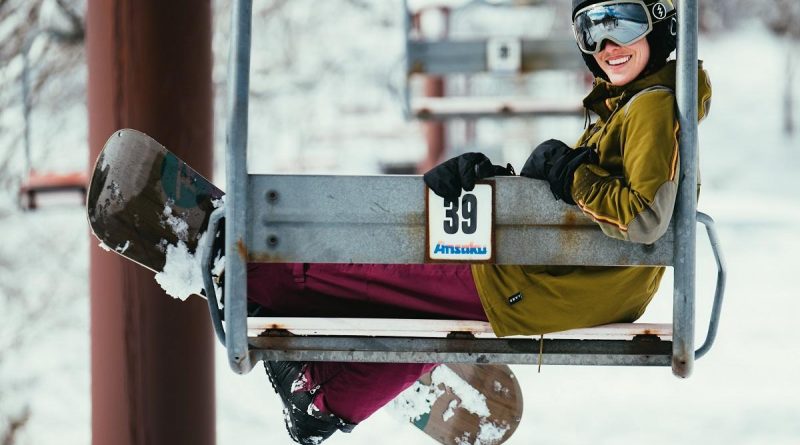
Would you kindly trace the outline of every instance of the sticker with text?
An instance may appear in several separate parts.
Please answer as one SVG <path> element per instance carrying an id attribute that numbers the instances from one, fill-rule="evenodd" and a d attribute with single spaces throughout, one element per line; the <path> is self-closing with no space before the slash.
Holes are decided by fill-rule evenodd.
<path id="1" fill-rule="evenodd" d="M 480 183 L 471 191 L 462 193 L 458 199 L 452 200 L 440 197 L 428 190 L 427 228 L 428 232 L 428 258 L 432 260 L 451 261 L 489 261 L 493 258 L 492 245 L 493 221 L 493 183 Z"/>

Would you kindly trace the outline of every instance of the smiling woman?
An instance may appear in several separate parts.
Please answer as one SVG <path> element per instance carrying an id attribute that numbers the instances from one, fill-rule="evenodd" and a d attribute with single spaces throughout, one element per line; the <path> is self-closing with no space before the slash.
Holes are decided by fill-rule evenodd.
<path id="1" fill-rule="evenodd" d="M 605 44 L 600 52 L 593 54 L 595 60 L 607 76 L 611 84 L 619 86 L 627 84 L 636 78 L 644 69 L 650 57 L 650 52 L 649 45 L 644 38 L 629 46 L 620 46 L 610 41 Z"/>
<path id="2" fill-rule="evenodd" d="M 676 49 L 677 21 L 675 6 L 672 0 L 634 0 L 618 1 L 573 0 L 573 30 L 579 48 L 588 67 L 596 77 L 609 80 L 609 74 L 606 70 L 610 65 L 602 63 L 613 57 L 631 55 L 626 53 L 608 54 L 604 57 L 599 53 L 608 52 L 607 48 L 620 47 L 631 48 L 644 46 L 645 37 L 649 53 L 643 55 L 642 66 L 637 74 L 652 73 L 664 66 L 668 57 Z M 625 83 L 612 82 L 618 86 Z"/>

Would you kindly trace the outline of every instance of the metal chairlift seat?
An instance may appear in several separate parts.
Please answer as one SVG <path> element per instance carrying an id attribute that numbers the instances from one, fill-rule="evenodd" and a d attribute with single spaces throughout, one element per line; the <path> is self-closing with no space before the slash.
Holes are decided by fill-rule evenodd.
<path id="1" fill-rule="evenodd" d="M 412 97 L 408 83 L 412 75 L 441 76 L 456 74 L 468 75 L 480 73 L 495 72 L 490 56 L 493 51 L 492 39 L 464 39 L 452 40 L 448 38 L 433 40 L 412 36 L 412 24 L 414 15 L 409 8 L 408 2 L 404 0 L 405 21 L 406 65 L 405 112 L 408 117 L 425 120 L 558 116 L 582 116 L 583 110 L 580 100 L 545 101 L 523 97 Z M 510 74 L 521 75 L 547 70 L 576 71 L 585 69 L 583 62 L 576 49 L 574 40 L 564 37 L 528 38 L 511 39 L 519 48 L 519 55 L 514 72 L 498 72 L 506 77 Z"/>
<path id="2" fill-rule="evenodd" d="M 494 118 L 525 117 L 582 116 L 585 111 L 579 101 L 568 103 L 516 97 L 421 97 L 412 99 L 411 104 L 411 113 L 414 118 L 422 120 L 432 120 Z"/>
<path id="3" fill-rule="evenodd" d="M 673 323 L 611 325 L 532 337 L 494 338 L 486 324 L 451 320 L 375 320 L 363 319 L 247 318 L 246 262 L 316 262 L 417 263 L 424 262 L 423 183 L 420 176 L 248 175 L 246 163 L 246 149 L 251 10 L 251 0 L 234 1 L 228 137 L 226 203 L 212 214 L 208 230 L 215 230 L 225 217 L 226 265 L 224 324 L 216 300 L 207 255 L 203 260 L 210 313 L 219 339 L 226 346 L 232 370 L 247 373 L 260 360 L 411 362 L 532 363 L 580 365 L 671 365 L 675 375 L 688 377 L 695 359 L 708 352 L 716 335 L 725 283 L 725 269 L 712 219 L 696 210 L 696 36 L 697 14 L 695 1 L 681 2 L 678 90 L 679 117 L 681 126 L 681 184 L 675 213 L 669 232 L 651 246 L 628 243 L 606 237 L 593 222 L 572 207 L 553 201 L 544 184 L 519 178 L 496 178 L 496 262 L 503 264 L 645 265 L 674 266 Z M 695 223 L 704 223 L 718 264 L 717 286 L 706 341 L 697 351 L 694 347 Z M 537 202 L 536 213 L 518 211 L 520 202 Z"/>
<path id="4" fill-rule="evenodd" d="M 23 208 L 34 209 L 38 208 L 37 195 L 45 193 L 62 192 L 78 192 L 84 200 L 85 198 L 88 182 L 88 176 L 85 172 L 59 173 L 41 173 L 32 170 L 20 185 L 18 193 L 20 202 Z"/>

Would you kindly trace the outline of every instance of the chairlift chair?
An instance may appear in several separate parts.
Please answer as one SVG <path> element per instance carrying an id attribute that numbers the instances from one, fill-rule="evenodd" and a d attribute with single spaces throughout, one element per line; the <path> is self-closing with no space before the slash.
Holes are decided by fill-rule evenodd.
<path id="1" fill-rule="evenodd" d="M 42 29 L 31 33 L 26 39 L 23 45 L 22 54 L 23 66 L 21 78 L 21 87 L 23 104 L 24 130 L 23 140 L 24 144 L 26 168 L 25 175 L 19 187 L 18 194 L 18 202 L 23 209 L 32 210 L 38 208 L 37 196 L 41 194 L 59 192 L 76 192 L 80 194 L 82 203 L 85 199 L 89 180 L 87 172 L 83 171 L 62 173 L 54 172 L 43 172 L 37 171 L 33 168 L 31 152 L 31 119 L 30 115 L 31 109 L 31 73 L 29 53 L 34 41 L 40 36 L 44 35 L 52 37 L 62 41 L 69 41 L 73 37 L 60 31 L 49 29 Z"/>
<path id="2" fill-rule="evenodd" d="M 661 265 L 674 267 L 673 321 L 665 324 L 617 324 L 531 337 L 495 338 L 486 323 L 457 320 L 398 320 L 299 318 L 247 318 L 246 262 L 420 263 L 424 261 L 423 182 L 421 176 L 248 175 L 246 162 L 250 46 L 252 1 L 236 0 L 233 7 L 229 99 L 228 144 L 226 152 L 227 192 L 226 203 L 212 214 L 208 229 L 214 231 L 225 218 L 226 251 L 225 308 L 219 309 L 210 272 L 212 246 L 205 246 L 204 273 L 210 313 L 218 338 L 226 347 L 230 365 L 236 373 L 248 373 L 259 360 L 404 362 L 533 363 L 568 365 L 634 365 L 671 366 L 675 376 L 688 377 L 696 359 L 704 355 L 715 341 L 725 284 L 725 266 L 712 218 L 696 211 L 697 109 L 697 3 L 692 0 L 679 2 L 678 99 L 680 130 L 681 173 L 679 196 L 670 230 L 660 240 L 648 246 L 610 239 L 577 210 L 553 201 L 545 185 L 506 176 L 495 179 L 497 264 Z M 705 225 L 718 267 L 717 283 L 706 339 L 701 347 L 695 350 L 695 238 L 697 222 Z M 536 215 L 516 210 L 522 201 L 538 203 Z M 313 192 L 322 189 L 337 199 L 322 200 Z M 382 213 L 376 217 L 372 204 L 381 203 Z"/>
<path id="3" fill-rule="evenodd" d="M 574 40 L 566 37 L 528 38 L 501 37 L 491 38 L 451 39 L 446 37 L 439 39 L 431 39 L 416 35 L 412 31 L 417 28 L 415 17 L 425 11 L 412 12 L 409 7 L 408 0 L 404 0 L 406 69 L 404 111 L 407 117 L 425 120 L 433 120 L 557 116 L 583 116 L 583 107 L 579 101 L 558 103 L 523 97 L 458 97 L 424 98 L 412 97 L 408 82 L 413 75 L 442 76 L 457 74 L 468 75 L 487 72 L 503 76 L 527 74 L 545 70 L 560 70 L 581 71 L 585 70 L 582 59 L 576 53 Z M 475 4 L 506 8 L 535 5 L 542 2 L 509 2 L 494 4 L 483 0 L 469 3 L 462 8 Z"/>

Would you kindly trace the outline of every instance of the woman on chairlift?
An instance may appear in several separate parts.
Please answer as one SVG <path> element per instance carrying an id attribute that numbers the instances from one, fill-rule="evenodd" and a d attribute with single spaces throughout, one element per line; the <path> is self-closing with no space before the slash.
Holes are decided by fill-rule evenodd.
<path id="1" fill-rule="evenodd" d="M 677 194 L 679 172 L 678 125 L 675 99 L 676 63 L 668 59 L 676 47 L 677 21 L 673 0 L 573 1 L 572 22 L 578 49 L 595 78 L 592 90 L 583 101 L 587 114 L 596 116 L 573 146 L 551 138 L 535 147 L 519 173 L 523 177 L 547 181 L 555 199 L 577 207 L 598 224 L 606 235 L 635 243 L 652 244 L 667 231 Z M 633 322 L 641 316 L 659 286 L 665 267 L 527 266 L 480 264 L 467 265 L 295 264 L 249 264 L 248 296 L 271 316 L 336 317 L 441 318 L 489 321 L 496 336 L 533 335 L 620 322 Z M 266 362 L 265 366 L 270 382 L 283 401 L 287 428 L 291 437 L 300 444 L 318 444 L 338 430 L 349 432 L 437 364 L 314 362 Z M 473 189 L 476 181 L 493 176 L 516 174 L 511 166 L 497 166 L 481 153 L 466 153 L 439 164 L 424 175 L 425 184 L 438 195 L 452 200 Z M 706 72 L 699 68 L 698 115 L 702 120 L 707 111 L 711 92 Z"/>

